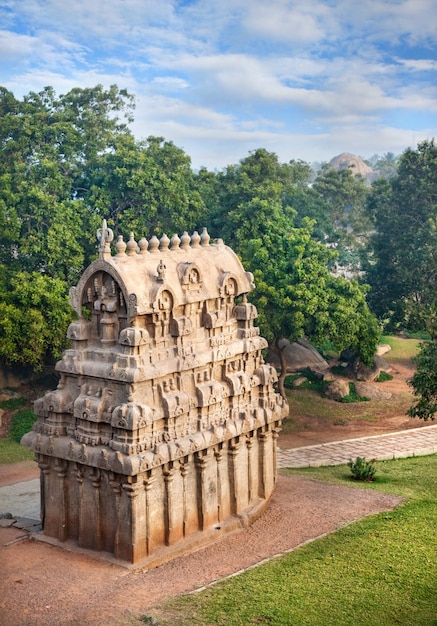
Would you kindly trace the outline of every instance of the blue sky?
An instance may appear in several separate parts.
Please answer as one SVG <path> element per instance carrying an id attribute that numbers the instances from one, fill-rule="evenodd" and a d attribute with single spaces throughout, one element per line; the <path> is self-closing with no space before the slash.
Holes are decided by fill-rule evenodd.
<path id="1" fill-rule="evenodd" d="M 193 168 L 220 169 L 238 161 L 259 146 L 277 153 L 281 160 L 326 161 L 345 150 L 366 157 L 391 151 L 396 154 L 426 138 L 437 137 L 437 1 L 429 0 L 165 0 L 0 0 L 0 83 L 19 97 L 51 85 L 59 95 L 74 87 L 116 84 L 136 95 L 135 123 L 131 127 L 138 139 L 153 135 L 163 136 L 183 148 L 192 159 Z"/>

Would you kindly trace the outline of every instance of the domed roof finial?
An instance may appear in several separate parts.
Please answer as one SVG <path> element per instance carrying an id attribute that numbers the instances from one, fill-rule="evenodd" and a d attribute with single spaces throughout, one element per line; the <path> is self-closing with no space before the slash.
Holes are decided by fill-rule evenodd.
<path id="1" fill-rule="evenodd" d="M 99 258 L 108 258 L 108 256 L 111 256 L 110 244 L 113 240 L 114 236 L 113 231 L 107 227 L 107 221 L 103 218 L 102 227 L 97 230 L 97 238 L 100 244 L 99 247 Z"/>

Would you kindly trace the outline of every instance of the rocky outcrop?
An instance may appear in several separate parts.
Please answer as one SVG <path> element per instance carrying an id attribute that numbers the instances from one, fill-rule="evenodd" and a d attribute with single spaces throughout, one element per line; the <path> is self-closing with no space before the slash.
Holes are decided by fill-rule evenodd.
<path id="1" fill-rule="evenodd" d="M 338 171 L 350 168 L 353 174 L 363 176 L 369 183 L 378 178 L 378 173 L 373 171 L 359 156 L 345 152 L 333 158 L 329 163 L 330 168 Z"/>
<path id="2" fill-rule="evenodd" d="M 280 341 L 280 348 L 284 350 L 287 366 L 287 371 L 292 372 L 302 371 L 306 369 L 313 371 L 322 372 L 328 370 L 329 366 L 328 364 L 314 347 L 304 338 L 302 338 L 291 344 L 286 338 Z M 268 361 L 279 366 L 279 360 L 275 352 L 269 351 L 268 357 Z"/>
<path id="3" fill-rule="evenodd" d="M 343 398 L 349 395 L 350 391 L 349 384 L 346 380 L 336 379 L 326 387 L 325 391 L 325 395 L 328 399 L 332 400 L 339 401 Z"/>
<path id="4" fill-rule="evenodd" d="M 391 393 L 383 390 L 374 385 L 368 383 L 357 381 L 355 384 L 355 389 L 357 394 L 362 397 L 365 397 L 372 401 L 387 400 L 393 397 Z"/>

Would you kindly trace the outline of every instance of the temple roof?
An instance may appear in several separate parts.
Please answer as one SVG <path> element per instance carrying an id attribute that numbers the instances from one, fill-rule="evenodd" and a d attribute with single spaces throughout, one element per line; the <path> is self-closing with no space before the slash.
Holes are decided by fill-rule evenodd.
<path id="1" fill-rule="evenodd" d="M 170 239 L 164 234 L 159 241 L 155 236 L 148 241 L 143 238 L 137 243 L 132 232 L 127 243 L 121 235 L 116 242 L 116 254 L 112 256 L 110 245 L 113 239 L 113 234 L 104 221 L 102 227 L 98 232 L 99 245 L 99 258 L 86 269 L 77 286 L 70 291 L 72 305 L 79 314 L 85 299 L 85 292 L 95 273 L 104 272 L 110 275 L 118 284 L 126 300 L 130 317 L 147 313 L 155 312 L 161 308 L 160 300 L 164 293 L 173 300 L 172 306 L 176 307 L 187 303 L 207 300 L 230 295 L 235 296 L 253 291 L 254 286 L 252 273 L 245 271 L 236 254 L 219 239 L 212 243 L 205 227 L 200 235 L 195 231 L 191 236 L 185 231 L 180 239 L 176 234 Z"/>

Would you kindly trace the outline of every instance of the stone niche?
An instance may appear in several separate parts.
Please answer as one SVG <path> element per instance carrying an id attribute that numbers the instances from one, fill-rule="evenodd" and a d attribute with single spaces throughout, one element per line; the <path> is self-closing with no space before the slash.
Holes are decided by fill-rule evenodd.
<path id="1" fill-rule="evenodd" d="M 211 243 L 208 233 L 146 239 L 136 242 L 132 233 L 127 243 L 120 236 L 111 255 L 112 232 L 104 223 L 98 232 L 100 257 L 85 270 L 77 286 L 71 289 L 70 300 L 79 317 L 67 329 L 71 345 L 56 366 L 60 379 L 58 387 L 35 402 L 37 422 L 22 442 L 34 451 L 41 471 L 41 513 L 44 536 L 55 542 L 67 542 L 131 563 L 153 566 L 217 538 L 220 534 L 250 524 L 267 506 L 276 482 L 276 437 L 288 408 L 274 388 L 277 372 L 263 360 L 262 351 L 268 345 L 253 324 L 258 312 L 245 296 L 254 288 L 252 275 L 244 270 L 235 253 L 220 240 Z"/>

